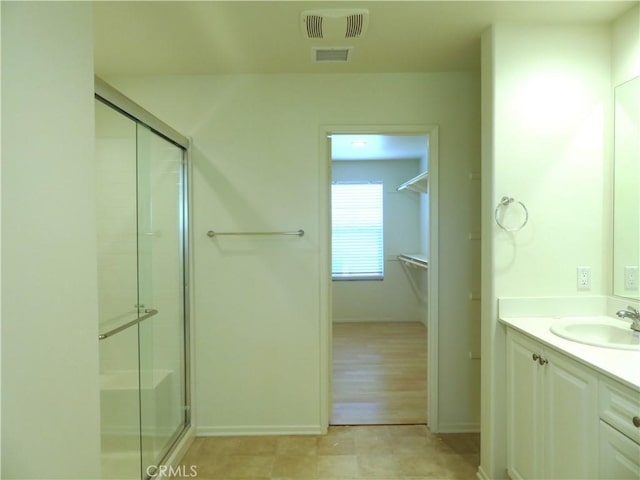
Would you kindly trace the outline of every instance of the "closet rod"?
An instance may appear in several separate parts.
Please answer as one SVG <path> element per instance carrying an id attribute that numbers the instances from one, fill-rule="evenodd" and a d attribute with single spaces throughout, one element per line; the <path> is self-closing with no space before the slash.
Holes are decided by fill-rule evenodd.
<path id="1" fill-rule="evenodd" d="M 401 254 L 396 258 L 407 265 L 411 265 L 426 269 L 428 269 L 428 261 L 422 259 L 414 256 Z"/>
<path id="2" fill-rule="evenodd" d="M 211 230 L 207 232 L 207 235 L 212 238 L 218 236 L 269 236 L 278 235 L 291 236 L 293 235 L 302 237 L 305 232 L 301 229 L 295 231 L 268 232 L 216 232 Z"/>

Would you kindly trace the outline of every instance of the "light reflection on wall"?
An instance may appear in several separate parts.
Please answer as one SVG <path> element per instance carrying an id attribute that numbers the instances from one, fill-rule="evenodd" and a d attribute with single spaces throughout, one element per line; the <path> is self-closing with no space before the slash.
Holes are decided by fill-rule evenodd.
<path id="1" fill-rule="evenodd" d="M 514 96 L 514 100 L 511 106 L 514 119 L 524 127 L 542 133 L 557 132 L 574 126 L 586 114 L 583 110 L 585 104 L 584 99 L 586 95 L 584 84 L 579 75 L 573 76 L 552 72 L 537 72 L 522 82 Z"/>

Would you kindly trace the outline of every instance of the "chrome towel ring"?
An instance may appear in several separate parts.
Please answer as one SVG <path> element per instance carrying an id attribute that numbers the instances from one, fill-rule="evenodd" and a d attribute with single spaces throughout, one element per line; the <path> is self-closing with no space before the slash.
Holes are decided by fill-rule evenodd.
<path id="1" fill-rule="evenodd" d="M 529 218 L 529 214 L 527 209 L 525 205 L 520 201 L 518 201 L 511 197 L 503 196 L 502 198 L 496 207 L 494 213 L 494 217 L 496 222 L 499 227 L 508 232 L 513 232 L 521 230 L 527 223 Z M 499 212 L 502 207 L 506 208 L 513 203 L 518 204 L 522 208 L 524 215 L 524 219 L 522 223 L 518 226 L 514 228 L 509 228 L 505 226 L 499 218 Z"/>

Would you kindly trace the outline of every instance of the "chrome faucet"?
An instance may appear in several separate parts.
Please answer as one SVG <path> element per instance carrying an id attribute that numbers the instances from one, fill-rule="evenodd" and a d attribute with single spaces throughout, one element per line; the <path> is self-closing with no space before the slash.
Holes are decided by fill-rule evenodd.
<path id="1" fill-rule="evenodd" d="M 620 318 L 629 318 L 632 322 L 630 328 L 636 331 L 640 332 L 640 312 L 635 308 L 631 306 L 627 306 L 628 310 L 620 310 L 615 314 Z"/>

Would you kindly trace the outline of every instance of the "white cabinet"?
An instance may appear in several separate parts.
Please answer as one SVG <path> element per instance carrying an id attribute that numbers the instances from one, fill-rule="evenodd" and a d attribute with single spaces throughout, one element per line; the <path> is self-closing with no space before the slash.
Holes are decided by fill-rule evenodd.
<path id="1" fill-rule="evenodd" d="M 599 387 L 599 412 L 600 418 L 637 443 L 640 443 L 640 392 L 625 386 L 606 377 L 602 377 Z"/>
<path id="2" fill-rule="evenodd" d="M 603 421 L 600 421 L 600 440 L 599 458 L 600 464 L 600 478 L 611 480 L 634 479 L 640 478 L 640 445 L 624 435 Z"/>
<path id="3" fill-rule="evenodd" d="M 597 397 L 598 378 L 595 372 L 583 365 L 553 350 L 546 348 L 540 343 L 509 328 L 507 338 L 507 464 L 509 476 L 514 479 L 583 479 L 598 478 L 598 420 Z"/>
<path id="4" fill-rule="evenodd" d="M 544 442 L 543 438 L 542 403 L 542 379 L 537 362 L 532 360 L 532 356 L 540 351 L 538 343 L 515 333 L 509 329 L 507 336 L 507 456 L 508 473 L 512 479 L 535 479 L 543 477 L 542 451 Z"/>
<path id="5" fill-rule="evenodd" d="M 628 479 L 640 479 L 640 392 L 635 391 L 608 378 L 602 376 L 599 386 L 599 393 L 600 439 L 599 443 L 600 477 L 613 480 Z"/>

